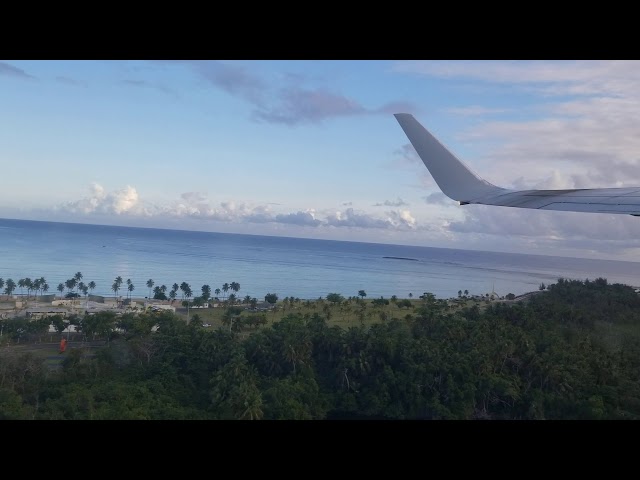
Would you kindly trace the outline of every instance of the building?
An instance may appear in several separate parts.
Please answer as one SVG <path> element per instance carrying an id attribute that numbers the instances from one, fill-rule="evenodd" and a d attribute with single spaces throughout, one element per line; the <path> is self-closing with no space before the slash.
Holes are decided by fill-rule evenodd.
<path id="1" fill-rule="evenodd" d="M 58 315 L 65 319 L 68 313 L 66 310 L 59 308 L 34 308 L 32 309 L 27 309 L 26 313 L 26 317 L 32 320 L 35 320 L 48 317 L 52 317 Z"/>

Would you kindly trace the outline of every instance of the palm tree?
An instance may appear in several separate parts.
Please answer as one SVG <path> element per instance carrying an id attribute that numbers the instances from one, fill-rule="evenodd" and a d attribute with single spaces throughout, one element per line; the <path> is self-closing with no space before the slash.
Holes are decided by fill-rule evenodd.
<path id="1" fill-rule="evenodd" d="M 1 277 L 0 280 L 0 292 L 4 286 L 4 282 L 5 283 L 3 279 Z"/>
<path id="2" fill-rule="evenodd" d="M 77 286 L 77 291 L 79 292 L 83 292 L 84 294 L 84 290 L 87 288 L 84 282 L 79 282 Z"/>
<path id="3" fill-rule="evenodd" d="M 33 289 L 33 281 L 28 277 L 26 278 L 25 279 L 25 286 L 27 289 L 27 297 L 28 299 L 30 295 L 30 291 L 34 290 Z"/>
<path id="4" fill-rule="evenodd" d="M 202 297 L 205 302 L 210 298 L 211 294 L 211 287 L 208 285 L 206 284 L 201 287 L 202 293 Z"/>
<path id="5" fill-rule="evenodd" d="M 230 287 L 230 288 L 233 292 L 237 294 L 237 293 L 240 289 L 240 284 L 236 282 L 231 282 Z"/>
<path id="6" fill-rule="evenodd" d="M 127 281 L 128 285 L 128 288 L 127 286 L 129 293 L 129 300 L 131 300 L 131 295 L 133 291 L 135 288 L 133 283 L 129 280 Z"/>
<path id="7" fill-rule="evenodd" d="M 77 273 L 73 277 L 76 282 L 77 287 L 78 285 L 78 290 L 80 290 L 79 282 L 82 280 L 83 276 L 84 275 L 80 272 L 75 272 Z"/>
<path id="8" fill-rule="evenodd" d="M 83 284 L 82 288 L 81 289 L 83 293 L 85 296 L 85 306 L 87 309 L 88 305 L 88 297 L 87 299 L 89 289 L 88 286 Z"/>
<path id="9" fill-rule="evenodd" d="M 47 293 L 49 289 L 49 285 L 46 283 L 44 283 L 41 288 L 41 289 L 43 293 Z"/>
<path id="10" fill-rule="evenodd" d="M 469 295 L 469 292 L 466 288 L 464 291 L 464 295 L 467 296 Z"/>
<path id="11" fill-rule="evenodd" d="M 187 318 L 189 318 L 189 299 L 192 295 L 192 291 L 190 286 L 185 281 L 182 286 L 179 288 L 183 289 L 184 295 L 186 296 L 187 300 Z"/>
<path id="12" fill-rule="evenodd" d="M 189 286 L 186 282 L 182 282 L 179 288 L 182 292 L 182 300 L 184 300 L 186 293 L 186 292 L 189 287 Z"/>
<path id="13" fill-rule="evenodd" d="M 191 288 L 190 285 L 185 282 L 185 286 L 186 288 L 184 290 L 187 300 L 192 297 L 193 293 Z"/>
<path id="14" fill-rule="evenodd" d="M 65 283 L 67 289 L 71 292 L 72 292 L 76 285 L 76 281 L 73 277 L 72 279 L 68 279 Z"/>
<path id="15" fill-rule="evenodd" d="M 114 291 L 114 300 L 115 298 L 117 303 L 117 294 L 120 288 L 120 284 L 119 284 L 116 279 L 112 285 L 111 289 Z"/>
<path id="16" fill-rule="evenodd" d="M 171 298 L 171 303 L 173 303 L 176 297 L 176 291 L 172 289 L 169 293 L 169 297 Z"/>
<path id="17" fill-rule="evenodd" d="M 216 288 L 214 292 L 217 298 L 218 296 L 219 298 L 219 296 L 221 292 L 222 291 L 218 288 Z"/>
<path id="18" fill-rule="evenodd" d="M 36 306 L 37 304 L 37 299 L 38 293 L 40 289 L 41 285 L 40 279 L 37 279 L 33 282 L 32 287 L 35 292 L 34 297 L 35 295 L 36 302 Z"/>
<path id="19" fill-rule="evenodd" d="M 23 294 L 23 289 L 25 286 L 25 279 L 20 279 L 18 282 L 18 287 L 20 287 L 21 291 L 21 297 Z"/>
<path id="20" fill-rule="evenodd" d="M 65 288 L 65 284 L 63 283 L 59 283 L 57 287 L 57 289 L 60 293 L 61 296 L 60 297 L 62 300 L 62 295 Z"/>
<path id="21" fill-rule="evenodd" d="M 6 280 L 5 285 L 5 294 L 11 296 L 13 291 L 15 290 L 16 286 L 15 282 L 10 278 Z"/>
<path id="22" fill-rule="evenodd" d="M 89 282 L 88 287 L 91 292 L 96 288 L 96 285 L 94 281 L 90 281 L 92 282 Z"/>
<path id="23" fill-rule="evenodd" d="M 154 281 L 151 279 L 149 279 L 146 283 L 146 284 L 149 289 L 149 299 L 151 299 L 151 290 L 154 285 Z"/>
<path id="24" fill-rule="evenodd" d="M 235 303 L 236 299 L 236 295 L 233 293 L 229 295 L 228 300 L 228 302 L 231 306 L 232 305 Z"/>
<path id="25" fill-rule="evenodd" d="M 224 283 L 226 284 L 223 284 L 222 289 L 225 294 L 225 298 L 226 298 L 226 294 L 228 291 L 230 287 L 228 283 Z"/>

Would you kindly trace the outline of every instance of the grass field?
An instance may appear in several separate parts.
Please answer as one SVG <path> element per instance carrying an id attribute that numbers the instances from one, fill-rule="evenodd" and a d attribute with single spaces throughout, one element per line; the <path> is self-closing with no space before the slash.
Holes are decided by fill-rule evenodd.
<path id="1" fill-rule="evenodd" d="M 411 308 L 405 307 L 400 308 L 392 302 L 384 306 L 375 306 L 371 300 L 361 300 L 354 302 L 335 304 L 325 301 L 314 300 L 297 302 L 292 305 L 278 302 L 274 310 L 265 312 L 254 312 L 244 311 L 240 316 L 245 318 L 251 315 L 264 315 L 267 321 L 266 326 L 278 321 L 289 314 L 311 315 L 318 313 L 328 318 L 328 324 L 347 328 L 352 326 L 369 325 L 380 323 L 393 318 L 404 318 L 408 315 L 415 313 L 416 309 L 425 304 L 421 298 L 416 300 L 409 300 L 412 306 Z M 190 309 L 180 308 L 175 312 L 186 320 L 198 314 L 200 324 L 210 324 L 212 328 L 224 326 L 223 319 L 226 308 Z M 461 300 L 439 300 L 438 305 L 449 313 L 453 313 L 457 310 L 477 304 L 481 308 L 485 308 L 487 304 L 484 300 L 463 299 Z"/>

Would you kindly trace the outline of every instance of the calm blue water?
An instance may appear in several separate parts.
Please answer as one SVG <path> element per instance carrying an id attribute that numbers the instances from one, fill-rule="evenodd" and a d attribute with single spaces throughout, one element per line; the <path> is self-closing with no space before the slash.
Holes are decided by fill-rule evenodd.
<path id="1" fill-rule="evenodd" d="M 131 279 L 135 287 L 133 295 L 143 297 L 150 294 L 145 282 L 151 278 L 158 285 L 165 284 L 169 290 L 174 283 L 188 282 L 196 295 L 205 283 L 214 290 L 234 281 L 242 286 L 237 296 L 249 295 L 262 300 L 267 292 L 277 293 L 279 297 L 292 296 L 304 299 L 323 297 L 332 292 L 354 297 L 363 288 L 369 297 L 392 296 L 405 297 L 430 292 L 441 298 L 457 296 L 458 290 L 468 290 L 472 294 L 484 294 L 494 289 L 499 294 L 520 294 L 537 289 L 540 283 L 554 283 L 560 277 L 584 280 L 604 277 L 610 281 L 640 286 L 640 263 L 404 246 L 245 235 L 28 221 L 0 219 L 0 278 L 17 280 L 27 277 L 33 279 L 44 276 L 50 286 L 50 293 L 57 293 L 56 287 L 80 271 L 86 284 L 92 280 L 98 285 L 93 294 L 112 295 L 110 288 L 116 276 Z M 384 256 L 413 258 L 418 261 L 389 259 Z M 120 293 L 125 295 L 126 283 Z"/>

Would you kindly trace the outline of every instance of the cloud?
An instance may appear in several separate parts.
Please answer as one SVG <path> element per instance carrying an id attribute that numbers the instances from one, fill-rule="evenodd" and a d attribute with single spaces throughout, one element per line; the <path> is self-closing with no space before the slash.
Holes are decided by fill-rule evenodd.
<path id="1" fill-rule="evenodd" d="M 156 89 L 166 94 L 175 95 L 174 91 L 164 86 L 146 81 L 142 80 L 124 79 L 126 80 L 122 80 L 122 83 L 128 86 L 136 87 L 141 88 L 147 88 Z"/>
<path id="2" fill-rule="evenodd" d="M 68 77 L 62 76 L 58 76 L 54 78 L 57 82 L 69 85 L 87 87 L 87 83 L 86 82 L 82 82 Z"/>
<path id="3" fill-rule="evenodd" d="M 602 90 L 603 85 L 624 88 L 631 82 L 627 80 L 637 73 L 638 66 L 628 61 L 555 61 L 415 61 L 397 62 L 392 69 L 397 72 L 418 74 L 432 77 L 451 78 L 456 77 L 495 83 L 556 85 L 551 89 L 542 90 L 547 93 L 592 94 Z"/>
<path id="4" fill-rule="evenodd" d="M 391 211 L 387 212 L 388 218 L 392 225 L 402 227 L 407 227 L 412 229 L 416 227 L 416 221 L 408 210 L 402 210 L 400 211 Z"/>
<path id="5" fill-rule="evenodd" d="M 400 159 L 397 163 L 413 166 L 417 164 L 423 165 L 422 161 L 416 152 L 414 148 L 410 143 L 406 143 L 398 149 L 394 151 L 394 155 Z"/>
<path id="6" fill-rule="evenodd" d="M 279 223 L 283 223 L 290 224 L 308 226 L 318 226 L 322 224 L 322 221 L 315 219 L 314 212 L 310 211 L 305 212 L 299 211 L 295 213 L 291 213 L 284 215 L 280 214 L 275 216 L 275 221 Z"/>
<path id="7" fill-rule="evenodd" d="M 353 202 L 346 202 L 342 203 L 342 206 L 352 206 L 353 204 Z"/>
<path id="8" fill-rule="evenodd" d="M 35 79 L 35 77 L 27 73 L 23 70 L 19 68 L 13 66 L 5 62 L 0 62 L 0 75 L 5 75 L 10 76 L 27 79 Z"/>
<path id="9" fill-rule="evenodd" d="M 356 212 L 353 208 L 349 208 L 343 211 L 331 212 L 326 215 L 325 224 L 334 227 L 351 227 L 368 229 L 372 228 L 377 229 L 382 229 L 401 230 L 412 229 L 416 227 L 416 221 L 408 210 L 385 212 L 386 218 L 381 218 L 362 212 Z"/>
<path id="10" fill-rule="evenodd" d="M 364 213 L 357 213 L 353 208 L 349 208 L 344 211 L 340 211 L 327 215 L 326 221 L 327 225 L 338 227 L 350 227 L 373 228 L 387 228 L 390 226 L 390 222 L 385 219 L 380 219 Z"/>
<path id="11" fill-rule="evenodd" d="M 255 118 L 275 123 L 283 123 L 289 125 L 293 125 L 301 123 L 318 123 L 328 118 L 343 116 L 350 116 L 367 113 L 366 109 L 356 102 L 341 95 L 322 89 L 311 90 L 299 88 L 291 88 L 280 91 L 278 102 L 274 107 L 267 107 L 263 106 L 254 111 Z"/>
<path id="12" fill-rule="evenodd" d="M 465 215 L 463 220 L 450 222 L 449 228 L 451 232 L 468 237 L 470 241 L 497 239 L 501 241 L 507 238 L 517 241 L 521 241 L 523 245 L 541 250 L 553 248 L 572 248 L 576 250 L 584 249 L 590 251 L 610 254 L 615 252 L 622 253 L 626 250 L 638 247 L 637 240 L 640 236 L 640 223 L 637 218 L 627 215 L 611 215 L 587 213 L 544 211 L 532 209 L 472 205 L 464 207 Z"/>
<path id="13" fill-rule="evenodd" d="M 182 194 L 181 195 L 181 199 L 182 198 L 188 202 L 199 202 L 203 201 L 207 199 L 207 195 L 203 193 L 199 192 L 187 192 Z"/>
<path id="14" fill-rule="evenodd" d="M 264 101 L 264 96 L 267 86 L 263 80 L 256 75 L 252 73 L 244 66 L 235 64 L 216 61 L 195 61 L 188 63 L 197 73 L 211 84 L 227 92 L 232 95 L 241 97 L 255 105 L 262 105 Z"/>
<path id="15" fill-rule="evenodd" d="M 419 113 L 420 109 L 416 105 L 409 102 L 403 101 L 393 101 L 395 102 L 390 102 L 376 109 L 376 113 L 386 114 L 384 115 L 399 113 L 410 113 L 415 114 Z"/>
<path id="16" fill-rule="evenodd" d="M 377 203 L 372 206 L 386 206 L 397 207 L 410 205 L 408 203 L 403 200 L 399 197 L 398 198 L 398 199 L 394 201 L 386 200 L 382 203 Z"/>
<path id="17" fill-rule="evenodd" d="M 453 107 L 445 109 L 444 111 L 451 114 L 463 116 L 475 116 L 505 113 L 513 111 L 511 110 L 513 109 L 481 107 L 483 106 L 473 105 L 474 106 L 460 107 Z"/>
<path id="18" fill-rule="evenodd" d="M 448 206 L 456 203 L 441 192 L 435 192 L 431 194 L 422 197 L 428 205 L 429 204 L 445 205 Z"/>
<path id="19" fill-rule="evenodd" d="M 401 111 L 416 112 L 417 108 L 408 101 L 393 101 L 376 108 L 369 108 L 352 98 L 324 87 L 304 86 L 313 80 L 305 75 L 284 73 L 281 78 L 288 85 L 284 88 L 276 88 L 271 84 L 245 66 L 235 62 L 207 61 L 177 61 L 169 62 L 163 61 L 159 64 L 179 64 L 187 66 L 210 85 L 220 89 L 232 95 L 243 99 L 253 106 L 251 117 L 257 121 L 293 126 L 303 124 L 317 124 L 332 118 L 360 115 L 376 115 L 394 113 Z"/>
<path id="20" fill-rule="evenodd" d="M 208 200 L 206 194 L 199 192 L 186 192 L 181 194 L 180 198 L 166 205 L 153 205 L 141 200 L 136 189 L 130 186 L 108 193 L 103 186 L 95 182 L 90 185 L 89 195 L 77 201 L 64 203 L 55 207 L 54 212 L 90 215 L 126 215 L 130 217 L 159 217 L 165 219 L 195 218 L 208 221 L 242 224 L 261 224 L 266 223 L 283 224 L 317 228 L 340 227 L 371 228 L 393 230 L 408 230 L 417 228 L 417 222 L 408 210 L 393 210 L 386 212 L 383 217 L 372 215 L 349 208 L 343 211 L 328 211 L 320 214 L 314 209 L 299 210 L 292 212 L 273 212 L 270 204 L 252 204 L 230 200 L 214 204 Z"/>
<path id="21" fill-rule="evenodd" d="M 148 213 L 139 205 L 139 197 L 136 189 L 128 185 L 124 188 L 108 194 L 102 186 L 94 182 L 91 184 L 89 196 L 74 202 L 68 202 L 57 207 L 58 210 L 62 210 L 74 213 L 90 214 L 95 212 L 119 215 L 126 213 L 141 214 L 143 215 Z"/>

